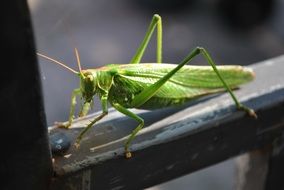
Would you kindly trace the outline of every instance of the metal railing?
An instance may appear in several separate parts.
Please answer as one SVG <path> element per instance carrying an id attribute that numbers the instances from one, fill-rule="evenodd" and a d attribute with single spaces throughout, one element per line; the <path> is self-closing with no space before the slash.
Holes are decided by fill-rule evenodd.
<path id="1" fill-rule="evenodd" d="M 58 180 L 53 183 L 55 189 L 70 186 L 79 189 L 83 186 L 87 189 L 139 189 L 152 186 L 220 162 L 232 157 L 246 153 L 250 153 L 242 158 L 248 163 L 239 167 L 240 175 L 248 175 L 247 179 L 252 180 L 239 181 L 238 189 L 260 189 L 259 187 L 270 189 L 282 183 L 281 179 L 275 183 L 275 171 L 280 177 L 281 169 L 274 165 L 282 156 L 282 141 L 284 122 L 284 56 L 254 64 L 250 66 L 256 72 L 256 79 L 251 83 L 243 86 L 235 91 L 237 96 L 246 105 L 254 109 L 258 115 L 258 119 L 251 118 L 241 111 L 236 110 L 232 100 L 226 93 L 197 101 L 188 105 L 177 108 L 171 108 L 154 111 L 141 111 L 135 110 L 146 122 L 146 126 L 138 135 L 131 147 L 134 155 L 132 159 L 124 159 L 123 145 L 127 136 L 137 124 L 132 119 L 128 118 L 113 110 L 105 119 L 92 128 L 82 141 L 79 149 L 72 148 L 67 152 L 55 159 L 55 170 Z M 53 149 L 59 152 L 66 145 L 72 144 L 82 127 L 86 126 L 90 119 L 99 113 L 96 113 L 85 118 L 77 120 L 69 131 L 57 129 L 51 130 L 51 138 L 62 140 Z M 258 172 L 262 166 L 264 172 Z M 261 183 L 258 179 L 263 179 Z"/>

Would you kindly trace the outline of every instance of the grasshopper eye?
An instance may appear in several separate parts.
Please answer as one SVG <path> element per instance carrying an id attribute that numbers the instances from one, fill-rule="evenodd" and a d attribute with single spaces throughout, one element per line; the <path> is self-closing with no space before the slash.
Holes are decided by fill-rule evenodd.
<path id="1" fill-rule="evenodd" d="M 87 72 L 88 73 L 84 73 L 84 78 L 83 78 L 85 82 L 90 83 L 88 82 L 93 82 L 94 81 L 94 77 L 91 73 Z"/>
<path id="2" fill-rule="evenodd" d="M 91 75 L 89 75 L 85 78 L 89 81 L 92 82 L 94 79 L 95 78 Z"/>

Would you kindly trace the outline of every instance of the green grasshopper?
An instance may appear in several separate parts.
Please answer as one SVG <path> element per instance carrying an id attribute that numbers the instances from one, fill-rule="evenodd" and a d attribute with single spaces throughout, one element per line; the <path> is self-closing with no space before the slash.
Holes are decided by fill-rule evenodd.
<path id="1" fill-rule="evenodd" d="M 39 53 L 37 54 L 66 68 L 80 77 L 80 88 L 74 89 L 71 99 L 71 104 L 69 120 L 63 127 L 69 128 L 73 122 L 76 100 L 76 96 L 80 96 L 84 101 L 79 116 L 85 116 L 88 112 L 93 102 L 93 98 L 96 94 L 99 96 L 102 106 L 102 113 L 91 121 L 81 132 L 77 138 L 75 145 L 78 146 L 84 134 L 98 121 L 108 114 L 108 103 L 118 111 L 127 116 L 136 120 L 139 124 L 133 131 L 128 138 L 125 144 L 125 154 L 128 159 L 132 156 L 129 150 L 130 145 L 137 134 L 144 126 L 144 120 L 127 108 L 149 109 L 153 109 L 182 104 L 202 96 L 209 94 L 221 92 L 226 90 L 232 98 L 237 108 L 246 112 L 253 117 L 257 117 L 254 111 L 240 103 L 233 93 L 231 89 L 248 82 L 254 78 L 254 74 L 252 70 L 239 66 L 218 66 L 218 69 L 208 52 L 203 47 L 197 47 L 192 51 L 177 65 L 162 63 L 162 21 L 160 16 L 155 14 L 152 19 L 151 23 L 141 44 L 129 64 L 113 64 L 98 68 L 82 70 L 80 62 L 79 53 L 75 47 L 75 53 L 79 70 L 78 72 L 58 61 Z M 142 56 L 156 27 L 157 29 L 157 42 L 156 63 L 140 63 Z M 191 66 L 185 65 L 199 54 L 203 56 L 210 66 Z"/>

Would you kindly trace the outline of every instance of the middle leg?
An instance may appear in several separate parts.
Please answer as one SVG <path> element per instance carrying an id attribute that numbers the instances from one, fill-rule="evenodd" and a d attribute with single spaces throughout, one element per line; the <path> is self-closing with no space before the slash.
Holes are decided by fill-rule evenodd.
<path id="1" fill-rule="evenodd" d="M 108 114 L 107 101 L 107 94 L 101 97 L 102 108 L 103 112 L 84 128 L 78 136 L 74 145 L 76 146 L 74 147 L 79 147 L 81 139 L 82 139 L 84 135 L 93 125 L 104 117 Z"/>
<path id="2" fill-rule="evenodd" d="M 129 151 L 129 147 L 131 143 L 134 139 L 138 132 L 143 128 L 144 124 L 144 120 L 140 117 L 132 112 L 128 110 L 119 104 L 117 103 L 112 103 L 112 106 L 118 111 L 125 115 L 130 117 L 139 122 L 139 125 L 133 130 L 131 134 L 127 140 L 125 144 L 125 154 L 126 158 L 131 158 L 132 156 L 131 152 Z"/>

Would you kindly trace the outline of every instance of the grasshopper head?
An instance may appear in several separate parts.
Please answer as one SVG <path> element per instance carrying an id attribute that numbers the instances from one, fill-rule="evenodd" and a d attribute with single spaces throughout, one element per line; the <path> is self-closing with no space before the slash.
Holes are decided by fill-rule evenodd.
<path id="1" fill-rule="evenodd" d="M 94 73 L 87 71 L 82 71 L 80 74 L 80 87 L 82 94 L 82 96 L 86 103 L 87 102 L 91 102 L 93 100 L 93 96 L 96 94 L 97 84 L 96 78 L 96 73 Z"/>

